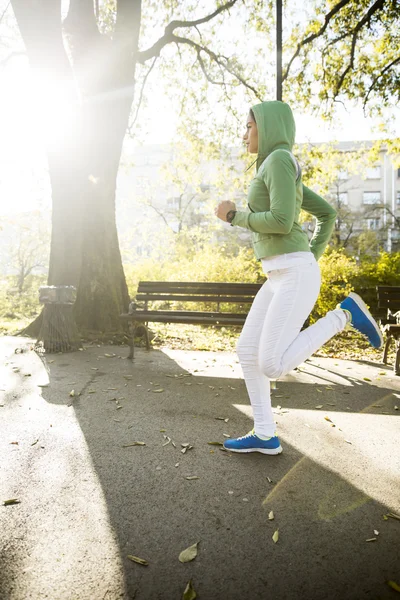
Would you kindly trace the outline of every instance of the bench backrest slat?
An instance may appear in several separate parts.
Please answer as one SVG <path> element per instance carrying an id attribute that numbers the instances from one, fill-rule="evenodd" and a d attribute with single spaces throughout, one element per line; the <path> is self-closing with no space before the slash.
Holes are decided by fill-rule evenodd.
<path id="1" fill-rule="evenodd" d="M 263 284 L 204 282 L 147 282 L 140 282 L 138 288 L 138 294 L 182 294 L 187 296 L 192 294 L 195 295 L 230 295 L 243 296 L 250 295 L 254 296 Z"/>
<path id="2" fill-rule="evenodd" d="M 400 310 L 400 286 L 377 286 L 378 300 L 378 308 L 384 308 L 392 310 L 390 311 L 395 311 Z"/>

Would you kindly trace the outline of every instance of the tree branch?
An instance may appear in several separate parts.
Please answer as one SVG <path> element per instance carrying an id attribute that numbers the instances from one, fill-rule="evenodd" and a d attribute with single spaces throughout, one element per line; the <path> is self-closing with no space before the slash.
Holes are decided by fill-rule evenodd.
<path id="1" fill-rule="evenodd" d="M 354 62 L 355 52 L 358 34 L 366 22 L 370 21 L 370 19 L 375 12 L 382 10 L 386 0 L 377 0 L 370 8 L 361 20 L 354 29 L 339 37 L 342 39 L 352 34 L 352 42 L 351 47 L 350 62 L 349 64 L 342 74 L 336 86 L 334 94 L 334 100 L 340 92 L 341 87 L 348 72 L 354 68 Z M 330 45 L 336 41 L 339 41 L 339 38 L 338 38 L 329 44 Z"/>
<path id="2" fill-rule="evenodd" d="M 178 20 L 172 21 L 166 26 L 165 31 L 166 34 L 171 33 L 177 28 L 190 27 L 194 27 L 209 21 L 216 17 L 220 13 L 233 7 L 237 0 L 230 0 L 230 1 L 222 5 L 209 15 L 205 17 L 196 20 L 190 21 L 180 21 Z"/>
<path id="3" fill-rule="evenodd" d="M 7 5 L 0 17 L 0 23 L 1 23 L 4 17 L 10 6 L 11 2 L 11 0 L 10 0 Z"/>
<path id="4" fill-rule="evenodd" d="M 222 85 L 220 86 L 226 85 L 226 81 L 218 82 L 213 80 L 210 76 L 207 71 L 203 60 L 201 56 L 201 51 L 197 49 L 197 58 L 204 75 L 209 82 L 215 85 Z"/>
<path id="5" fill-rule="evenodd" d="M 372 90 L 377 82 L 391 67 L 400 62 L 400 56 L 399 56 L 383 69 L 379 75 L 374 79 L 370 87 L 369 88 L 363 104 L 363 110 L 365 110 L 365 107 L 368 101 L 369 96 Z"/>
<path id="6" fill-rule="evenodd" d="M 141 20 L 141 0 L 117 0 L 117 14 L 114 35 L 114 39 L 125 47 L 128 46 L 132 52 L 137 53 Z"/>
<path id="7" fill-rule="evenodd" d="M 138 102 L 136 113 L 132 123 L 128 126 L 128 131 L 130 135 L 132 134 L 132 130 L 137 120 L 143 96 L 145 86 L 148 78 L 158 58 L 159 57 L 155 57 L 148 71 L 145 76 L 142 84 Z"/>
<path id="8" fill-rule="evenodd" d="M 174 41 L 174 36 L 173 34 L 175 29 L 185 27 L 195 27 L 201 24 L 209 21 L 222 12 L 232 7 L 238 0 L 231 0 L 227 3 L 222 5 L 213 13 L 195 21 L 177 21 L 179 20 L 172 21 L 166 26 L 164 35 L 151 47 L 138 53 L 138 62 L 143 63 L 147 60 L 155 56 L 159 56 L 161 51 L 164 46 Z"/>
<path id="9" fill-rule="evenodd" d="M 282 78 L 282 82 L 287 79 L 292 64 L 299 54 L 302 48 L 306 45 L 310 43 L 319 37 L 324 33 L 328 26 L 332 18 L 345 6 L 351 2 L 351 0 L 342 0 L 337 4 L 335 5 L 329 13 L 325 16 L 325 20 L 324 25 L 320 28 L 318 32 L 312 34 L 300 42 L 297 46 L 295 53 L 290 60 L 287 66 L 284 74 Z"/>
<path id="10" fill-rule="evenodd" d="M 173 36 L 174 40 L 178 43 L 186 44 L 196 49 L 197 53 L 203 51 L 221 67 L 227 71 L 237 79 L 241 83 L 246 87 L 251 90 L 260 101 L 263 101 L 256 89 L 249 84 L 238 74 L 229 67 L 229 62 L 226 57 L 218 56 L 212 51 L 205 47 L 201 46 L 192 40 L 176 36 Z"/>

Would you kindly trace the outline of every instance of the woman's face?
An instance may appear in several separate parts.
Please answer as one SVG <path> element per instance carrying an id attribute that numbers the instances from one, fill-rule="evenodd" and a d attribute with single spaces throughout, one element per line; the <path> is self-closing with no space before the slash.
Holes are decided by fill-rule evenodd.
<path id="1" fill-rule="evenodd" d="M 246 134 L 242 137 L 246 145 L 249 153 L 258 153 L 258 132 L 256 123 L 252 117 L 250 112 L 247 119 L 246 130 Z"/>

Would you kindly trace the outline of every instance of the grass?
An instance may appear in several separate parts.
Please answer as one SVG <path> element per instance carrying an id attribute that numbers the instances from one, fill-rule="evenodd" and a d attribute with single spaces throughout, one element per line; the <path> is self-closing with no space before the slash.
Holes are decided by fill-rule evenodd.
<path id="1" fill-rule="evenodd" d="M 167 348 L 185 350 L 210 351 L 220 351 L 235 352 L 241 328 L 200 326 L 179 324 L 173 324 L 151 323 L 150 328 L 153 335 L 152 344 L 154 348 Z M 314 353 L 313 357 L 326 357 L 353 360 L 367 359 L 378 363 L 382 363 L 382 349 L 376 350 L 372 348 L 364 337 L 352 331 L 344 331 L 334 337 Z M 24 317 L 20 314 L 15 314 L 14 318 L 2 318 L 0 322 L 0 335 L 16 335 L 33 320 L 34 316 Z M 389 355 L 389 363 L 394 363 L 395 347 L 393 343 Z"/>

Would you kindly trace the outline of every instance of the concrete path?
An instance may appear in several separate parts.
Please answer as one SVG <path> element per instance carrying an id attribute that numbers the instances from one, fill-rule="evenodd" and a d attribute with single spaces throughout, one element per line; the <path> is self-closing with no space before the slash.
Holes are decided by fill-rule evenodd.
<path id="1" fill-rule="evenodd" d="M 400 582 L 400 520 L 387 514 L 400 514 L 400 378 L 384 365 L 328 359 L 311 359 L 277 383 L 273 402 L 284 452 L 279 456 L 233 455 L 210 443 L 246 433 L 252 426 L 248 400 L 236 356 L 226 353 L 137 350 L 134 364 L 125 359 L 127 348 L 95 346 L 76 353 L 49 355 L 43 361 L 32 351 L 14 354 L 27 341 L 11 337 L 0 339 L 0 600 L 180 600 L 190 579 L 199 600 L 298 600 L 383 600 L 400 597 L 386 582 Z M 186 565 L 177 560 L 180 552 L 198 541 L 198 556 Z M 128 554 L 147 560 L 148 567 L 130 561 Z M 18 504 L 3 506 L 3 501 L 17 499 Z M 279 531 L 277 544 L 271 538 Z"/>

